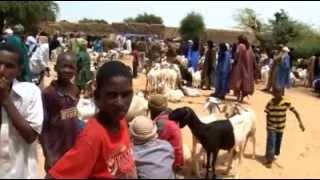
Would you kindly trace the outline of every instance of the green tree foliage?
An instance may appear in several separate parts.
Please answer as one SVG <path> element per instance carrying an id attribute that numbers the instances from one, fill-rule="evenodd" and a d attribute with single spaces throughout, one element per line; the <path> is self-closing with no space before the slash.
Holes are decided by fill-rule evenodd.
<path id="1" fill-rule="evenodd" d="M 233 16 L 235 17 L 234 18 L 238 23 L 239 27 L 245 30 L 247 30 L 257 33 L 262 31 L 262 25 L 263 27 L 262 21 L 258 16 L 256 12 L 252 9 L 248 8 L 243 8 L 245 9 L 239 9 L 237 14 Z"/>
<path id="2" fill-rule="evenodd" d="M 282 9 L 281 8 L 280 12 L 277 12 L 274 14 L 275 18 L 274 20 L 270 20 L 270 23 L 272 27 L 272 32 L 276 43 L 280 44 L 286 44 L 295 38 L 299 36 L 297 29 L 297 22 L 291 19 L 286 12 Z"/>
<path id="3" fill-rule="evenodd" d="M 163 24 L 163 21 L 161 17 L 159 16 L 157 16 L 153 14 L 149 14 L 145 12 L 144 14 L 138 14 L 138 16 L 134 18 L 130 17 L 131 18 L 124 19 L 124 22 L 129 23 L 139 23 L 156 24 Z"/>
<path id="4" fill-rule="evenodd" d="M 47 21 L 55 21 L 56 19 L 57 13 L 59 12 L 59 8 L 57 3 L 53 1 L 0 1 L 0 27 L 2 30 L 5 24 L 7 25 L 22 24 L 27 30 L 33 27 L 34 28 L 33 26 L 37 26 L 40 22 Z"/>
<path id="5" fill-rule="evenodd" d="M 102 19 L 90 19 L 84 18 L 82 19 L 77 22 L 82 23 L 95 23 L 104 24 L 108 24 L 108 22 Z"/>
<path id="6" fill-rule="evenodd" d="M 275 48 L 277 44 L 284 44 L 288 46 L 292 49 L 294 49 L 293 53 L 296 58 L 302 57 L 306 58 L 311 56 L 318 52 L 320 53 L 320 33 L 307 24 L 293 20 L 286 12 L 282 9 L 274 14 L 274 18 L 269 20 L 268 23 L 263 23 L 254 10 L 246 8 L 238 11 L 234 18 L 238 23 L 241 28 L 252 32 L 263 48 L 267 50 L 270 50 Z"/>
<path id="7" fill-rule="evenodd" d="M 202 36 L 202 35 L 205 31 L 205 24 L 202 15 L 194 12 L 190 12 L 184 19 L 183 18 L 180 24 L 179 32 L 183 38 L 185 40 L 198 38 Z"/>

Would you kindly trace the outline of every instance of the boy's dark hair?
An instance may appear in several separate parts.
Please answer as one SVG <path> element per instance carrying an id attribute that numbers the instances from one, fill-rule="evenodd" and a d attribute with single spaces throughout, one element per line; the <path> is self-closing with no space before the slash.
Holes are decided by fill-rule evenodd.
<path id="1" fill-rule="evenodd" d="M 18 56 L 19 64 L 20 65 L 24 64 L 23 63 L 22 59 L 24 59 L 19 57 L 21 57 L 21 53 L 19 49 L 12 45 L 7 43 L 0 43 L 0 51 L 8 51 L 8 52 L 16 54 Z"/>
<path id="2" fill-rule="evenodd" d="M 42 33 L 41 31 L 39 35 L 41 36 L 45 36 L 49 37 L 49 34 L 44 31 L 42 31 Z"/>
<path id="3" fill-rule="evenodd" d="M 212 40 L 208 40 L 207 43 L 209 49 L 212 49 L 213 47 L 213 41 Z"/>
<path id="4" fill-rule="evenodd" d="M 99 68 L 96 78 L 96 84 L 97 90 L 101 89 L 104 83 L 114 77 L 119 76 L 125 77 L 131 80 L 132 80 L 133 77 L 132 72 L 130 67 L 125 65 L 124 63 L 117 61 L 111 61 L 104 64 Z"/>
<path id="5" fill-rule="evenodd" d="M 57 59 L 57 63 L 55 64 L 57 64 L 64 59 L 61 59 L 65 57 L 65 56 L 69 56 L 73 57 L 73 58 L 76 63 L 76 54 L 72 52 L 62 52 L 62 53 L 58 55 Z"/>

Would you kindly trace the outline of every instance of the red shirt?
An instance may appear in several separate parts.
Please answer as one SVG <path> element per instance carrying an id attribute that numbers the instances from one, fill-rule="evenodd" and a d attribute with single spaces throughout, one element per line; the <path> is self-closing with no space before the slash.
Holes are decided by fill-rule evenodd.
<path id="1" fill-rule="evenodd" d="M 130 140 L 128 129 L 127 121 L 124 119 L 120 121 L 120 132 L 117 134 L 112 134 L 94 118 L 91 118 L 78 138 L 74 147 L 65 154 L 55 165 L 49 172 L 50 175 L 55 178 L 68 179 L 75 178 L 79 179 L 88 178 L 97 178 L 101 179 L 116 178 L 136 178 L 136 170 L 133 157 L 132 144 Z"/>
<path id="2" fill-rule="evenodd" d="M 155 120 L 157 124 L 159 136 L 159 139 L 165 140 L 167 141 L 173 146 L 175 155 L 175 160 L 174 164 L 176 167 L 180 167 L 184 165 L 184 159 L 183 150 L 182 137 L 180 129 L 178 125 L 178 124 L 171 120 L 169 120 L 168 114 L 169 113 L 165 112 L 156 117 Z"/>

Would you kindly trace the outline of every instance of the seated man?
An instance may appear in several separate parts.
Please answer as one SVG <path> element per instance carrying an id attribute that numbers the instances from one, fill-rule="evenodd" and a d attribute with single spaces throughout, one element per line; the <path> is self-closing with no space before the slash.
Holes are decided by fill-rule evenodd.
<path id="1" fill-rule="evenodd" d="M 174 167 L 176 172 L 181 169 L 181 168 L 184 164 L 183 148 L 181 132 L 179 126 L 173 121 L 172 121 L 168 118 L 169 112 L 167 100 L 164 96 L 158 95 L 156 95 L 151 97 L 148 104 L 151 114 L 151 118 L 156 122 L 158 129 L 159 139 L 165 140 L 169 142 L 173 147 L 174 148 L 175 158 Z"/>
<path id="2" fill-rule="evenodd" d="M 174 179 L 173 165 L 174 159 L 174 152 L 172 146 L 166 141 L 158 139 L 157 128 L 156 124 L 150 119 L 146 117 L 142 116 L 138 116 L 131 122 L 130 127 L 131 137 L 133 138 L 134 146 L 133 150 L 136 163 L 137 173 L 139 179 Z"/>

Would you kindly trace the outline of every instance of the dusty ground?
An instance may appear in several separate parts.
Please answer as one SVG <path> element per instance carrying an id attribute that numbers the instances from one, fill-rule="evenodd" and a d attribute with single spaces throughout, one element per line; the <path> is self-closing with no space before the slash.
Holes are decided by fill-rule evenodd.
<path id="1" fill-rule="evenodd" d="M 245 99 L 247 103 L 257 113 L 257 134 L 256 159 L 245 158 L 241 167 L 241 178 L 319 178 L 320 176 L 319 166 L 320 158 L 320 123 L 318 118 L 316 112 L 320 110 L 320 99 L 318 98 L 308 89 L 300 87 L 291 89 L 286 92 L 287 97 L 293 104 L 299 112 L 306 127 L 305 133 L 300 131 L 297 121 L 292 113 L 289 112 L 285 131 L 283 141 L 281 154 L 272 169 L 267 169 L 263 164 L 263 156 L 265 152 L 266 134 L 265 125 L 266 127 L 264 108 L 271 95 L 264 93 L 259 90 L 263 88 L 260 84 L 256 88 L 255 94 L 248 99 Z M 195 98 L 186 97 L 179 103 L 174 104 L 170 103 L 171 108 L 186 106 L 192 107 L 198 114 L 206 114 L 203 107 L 203 104 L 206 98 L 211 92 L 209 91 L 202 91 L 202 96 Z M 143 90 L 145 86 L 145 76 L 141 74 L 138 79 L 134 80 L 134 86 L 135 90 Z M 187 127 L 183 129 L 183 141 L 191 148 L 192 139 L 190 130 Z M 250 141 L 245 154 L 249 155 L 253 151 Z M 40 159 L 39 168 L 43 170 L 43 158 L 41 152 L 39 154 Z M 123 61 L 129 65 L 131 64 L 129 60 Z M 234 99 L 231 95 L 228 99 Z M 45 82 L 48 84 L 49 80 Z"/>

